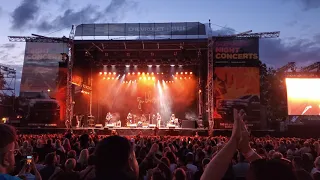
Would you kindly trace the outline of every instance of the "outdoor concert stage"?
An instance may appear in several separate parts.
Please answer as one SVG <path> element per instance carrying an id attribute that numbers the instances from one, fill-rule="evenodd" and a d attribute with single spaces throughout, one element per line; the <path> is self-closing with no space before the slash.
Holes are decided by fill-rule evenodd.
<path id="1" fill-rule="evenodd" d="M 115 130 L 119 135 L 128 136 L 134 136 L 140 134 L 144 135 L 145 136 L 154 136 L 155 134 L 155 129 L 153 128 L 133 128 L 123 127 L 120 127 L 116 128 L 74 128 L 72 129 L 73 133 L 78 134 L 85 132 L 92 133 L 96 133 L 99 135 L 111 135 L 112 131 Z M 158 129 L 156 134 L 160 136 L 195 136 L 197 131 L 199 136 L 208 136 L 208 132 L 206 129 L 200 128 L 194 129 L 196 128 L 162 128 Z M 19 133 L 30 134 L 43 134 L 60 133 L 64 133 L 69 129 L 65 128 L 57 128 L 51 127 L 45 128 L 41 128 L 33 127 L 35 128 L 25 127 L 18 127 L 17 129 Z"/>

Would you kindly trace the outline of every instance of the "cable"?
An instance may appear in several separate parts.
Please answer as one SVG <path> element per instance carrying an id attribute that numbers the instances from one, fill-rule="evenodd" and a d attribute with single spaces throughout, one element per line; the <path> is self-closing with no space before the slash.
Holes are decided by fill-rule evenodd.
<path id="1" fill-rule="evenodd" d="M 66 29 L 70 27 L 64 27 L 64 28 L 51 32 L 45 35 L 45 36 L 50 35 L 55 33 Z"/>

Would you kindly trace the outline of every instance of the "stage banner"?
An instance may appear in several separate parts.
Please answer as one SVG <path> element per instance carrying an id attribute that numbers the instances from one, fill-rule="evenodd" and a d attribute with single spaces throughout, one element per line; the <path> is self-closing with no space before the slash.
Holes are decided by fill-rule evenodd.
<path id="1" fill-rule="evenodd" d="M 204 24 L 197 22 L 179 22 L 177 23 L 125 23 L 95 24 L 82 24 L 77 26 L 76 29 L 75 36 L 146 36 L 177 35 L 206 35 L 206 29 Z"/>
<path id="2" fill-rule="evenodd" d="M 253 67 L 218 67 L 214 69 L 216 78 L 214 83 L 215 91 L 215 105 L 214 118 L 218 119 L 222 119 L 221 123 L 232 122 L 233 118 L 233 109 L 235 108 L 244 110 L 248 116 L 244 119 L 249 122 L 260 122 L 260 83 L 259 68 Z"/>
<path id="3" fill-rule="evenodd" d="M 257 38 L 240 39 L 232 38 L 217 38 L 213 41 L 215 41 L 213 48 L 214 56 L 216 61 L 249 61 L 253 60 L 255 61 L 259 60 L 259 39 Z"/>
<path id="4" fill-rule="evenodd" d="M 27 42 L 26 45 L 24 62 L 21 81 L 20 90 L 20 94 L 26 92 L 43 92 L 47 93 L 52 98 L 57 99 L 61 108 L 60 118 L 64 118 L 63 111 L 65 105 L 66 99 L 65 101 L 66 86 L 67 68 L 61 65 L 62 57 L 61 53 L 68 53 L 68 48 L 67 44 L 63 43 L 47 43 Z"/>

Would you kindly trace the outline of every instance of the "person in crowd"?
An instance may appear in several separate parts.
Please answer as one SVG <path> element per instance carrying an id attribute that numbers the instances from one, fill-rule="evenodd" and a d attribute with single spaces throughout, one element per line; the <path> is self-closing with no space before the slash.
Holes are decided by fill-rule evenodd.
<path id="1" fill-rule="evenodd" d="M 41 176 L 39 172 L 36 167 L 36 165 L 34 161 L 35 160 L 31 160 L 31 162 L 26 162 L 28 161 L 24 160 L 22 162 L 22 168 L 19 174 L 18 175 L 18 176 L 23 177 L 25 177 L 25 179 L 30 180 L 42 180 Z M 32 171 L 33 173 L 30 172 Z"/>
<path id="2" fill-rule="evenodd" d="M 28 156 L 32 154 L 33 150 L 32 146 L 30 146 L 28 141 L 24 141 L 22 147 L 20 149 L 21 155 L 24 156 Z"/>
<path id="3" fill-rule="evenodd" d="M 70 142 L 68 138 L 65 138 L 63 142 L 63 145 L 62 145 L 65 151 L 65 152 L 69 152 L 71 149 L 71 147 Z"/>
<path id="4" fill-rule="evenodd" d="M 187 176 L 185 172 L 182 168 L 179 168 L 175 170 L 173 176 L 173 180 L 187 180 Z"/>
<path id="5" fill-rule="evenodd" d="M 80 176 L 79 172 L 74 171 L 74 170 L 76 166 L 76 160 L 72 158 L 71 159 L 67 159 L 64 166 L 65 168 L 63 172 L 63 170 L 57 171 L 50 177 L 50 180 L 80 180 Z"/>
<path id="6" fill-rule="evenodd" d="M 80 153 L 80 155 L 77 161 L 76 166 L 76 171 L 81 171 L 85 169 L 88 164 L 89 153 L 88 149 L 83 149 Z"/>
<path id="7" fill-rule="evenodd" d="M 312 177 L 315 173 L 320 173 L 320 156 L 319 156 L 315 159 L 314 164 L 314 168 L 312 169 L 311 173 Z"/>
<path id="8" fill-rule="evenodd" d="M 104 180 L 107 176 L 109 180 L 116 180 L 120 179 L 125 180 L 136 180 L 139 175 L 139 169 L 135 154 L 131 145 L 130 141 L 126 138 L 118 136 L 110 136 L 100 141 L 96 148 L 95 154 L 96 158 L 95 164 L 96 176 L 96 180 Z"/>
<path id="9" fill-rule="evenodd" d="M 187 161 L 186 167 L 192 174 L 193 176 L 198 170 L 197 166 L 196 166 L 192 163 L 194 163 L 194 157 L 193 153 L 189 152 L 186 156 L 186 163 Z"/>
<path id="10" fill-rule="evenodd" d="M 250 168 L 250 164 L 249 163 L 245 161 L 245 157 L 239 152 L 237 152 L 237 157 L 238 163 L 234 165 L 233 166 L 233 170 L 236 178 L 239 179 L 245 179 Z"/>
<path id="11" fill-rule="evenodd" d="M 16 132 L 14 128 L 8 125 L 4 124 L 0 124 L 0 132 L 1 136 L 0 141 L 0 179 L 3 180 L 20 180 L 18 179 L 20 178 L 9 175 L 10 173 L 14 171 L 15 161 L 15 156 L 18 152 L 18 150 L 15 142 L 17 137 Z"/>
<path id="12" fill-rule="evenodd" d="M 301 157 L 294 157 L 292 161 L 292 164 L 296 175 L 298 180 L 312 180 L 312 178 L 308 172 L 304 169 L 303 168 L 303 162 Z"/>
<path id="13" fill-rule="evenodd" d="M 172 173 L 174 172 L 177 167 L 177 160 L 175 154 L 173 152 L 169 151 L 170 152 L 166 152 L 165 157 L 166 157 L 168 158 L 170 163 L 169 167 Z"/>
<path id="14" fill-rule="evenodd" d="M 208 158 L 204 158 L 202 161 L 201 167 L 197 168 L 200 169 L 195 173 L 194 178 L 194 180 L 200 180 L 201 177 L 203 173 L 205 168 L 210 161 L 210 159 Z"/>
<path id="15" fill-rule="evenodd" d="M 60 169 L 57 165 L 57 157 L 55 153 L 53 152 L 48 154 L 47 154 L 45 158 L 45 167 L 42 169 L 40 171 L 41 176 L 43 180 L 49 180 L 49 179 L 54 173 Z"/>
<path id="16" fill-rule="evenodd" d="M 38 153 L 34 152 L 35 153 L 32 153 L 33 160 L 35 164 L 37 170 L 40 171 L 43 167 L 44 169 L 44 165 L 40 163 L 39 162 L 39 157 Z"/>
<path id="17" fill-rule="evenodd" d="M 94 180 L 95 178 L 95 165 L 94 167 L 95 159 L 95 155 L 90 155 L 88 159 L 88 167 L 87 165 L 86 169 L 82 170 L 80 173 L 80 179 L 90 180 Z"/>

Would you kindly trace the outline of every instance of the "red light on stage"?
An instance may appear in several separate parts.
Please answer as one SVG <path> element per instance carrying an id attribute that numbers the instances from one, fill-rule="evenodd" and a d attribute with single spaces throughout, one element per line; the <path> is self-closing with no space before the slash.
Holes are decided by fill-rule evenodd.
<path id="1" fill-rule="evenodd" d="M 175 77 L 176 80 L 179 78 Z"/>
<path id="2" fill-rule="evenodd" d="M 130 75 L 130 72 L 127 74 Z"/>
<path id="3" fill-rule="evenodd" d="M 106 73 L 108 72 L 104 72 L 104 75 L 108 74 Z"/>
<path id="4" fill-rule="evenodd" d="M 187 79 L 185 76 L 184 79 Z"/>
<path id="5" fill-rule="evenodd" d="M 102 75 L 102 72 L 99 72 L 99 75 Z"/>
<path id="6" fill-rule="evenodd" d="M 109 75 L 111 75 L 111 72 L 109 72 Z"/>
<path id="7" fill-rule="evenodd" d="M 103 77 L 103 81 L 104 80 L 107 78 Z"/>
<path id="8" fill-rule="evenodd" d="M 180 77 L 180 81 L 182 78 L 183 77 Z"/>
<path id="9" fill-rule="evenodd" d="M 190 76 L 191 75 L 194 73 L 190 72 Z"/>
<path id="10" fill-rule="evenodd" d="M 135 75 L 134 71 L 132 74 Z"/>
<path id="11" fill-rule="evenodd" d="M 182 75 L 183 73 L 184 72 L 179 73 Z"/>
<path id="12" fill-rule="evenodd" d="M 185 74 L 188 74 L 188 72 L 185 72 Z"/>
<path id="13" fill-rule="evenodd" d="M 142 74 L 143 75 L 145 75 L 144 71 Z"/>
<path id="14" fill-rule="evenodd" d="M 138 76 L 139 75 L 142 73 L 138 72 Z"/>
<path id="15" fill-rule="evenodd" d="M 176 74 L 179 74 L 177 71 Z"/>
<path id="16" fill-rule="evenodd" d="M 154 75 L 153 71 L 151 74 Z"/>
<path id="17" fill-rule="evenodd" d="M 113 72 L 113 75 L 116 75 L 116 72 Z"/>
<path id="18" fill-rule="evenodd" d="M 188 78 L 191 79 L 191 77 Z"/>
<path id="19" fill-rule="evenodd" d="M 162 72 L 161 74 L 163 75 L 165 73 Z"/>

